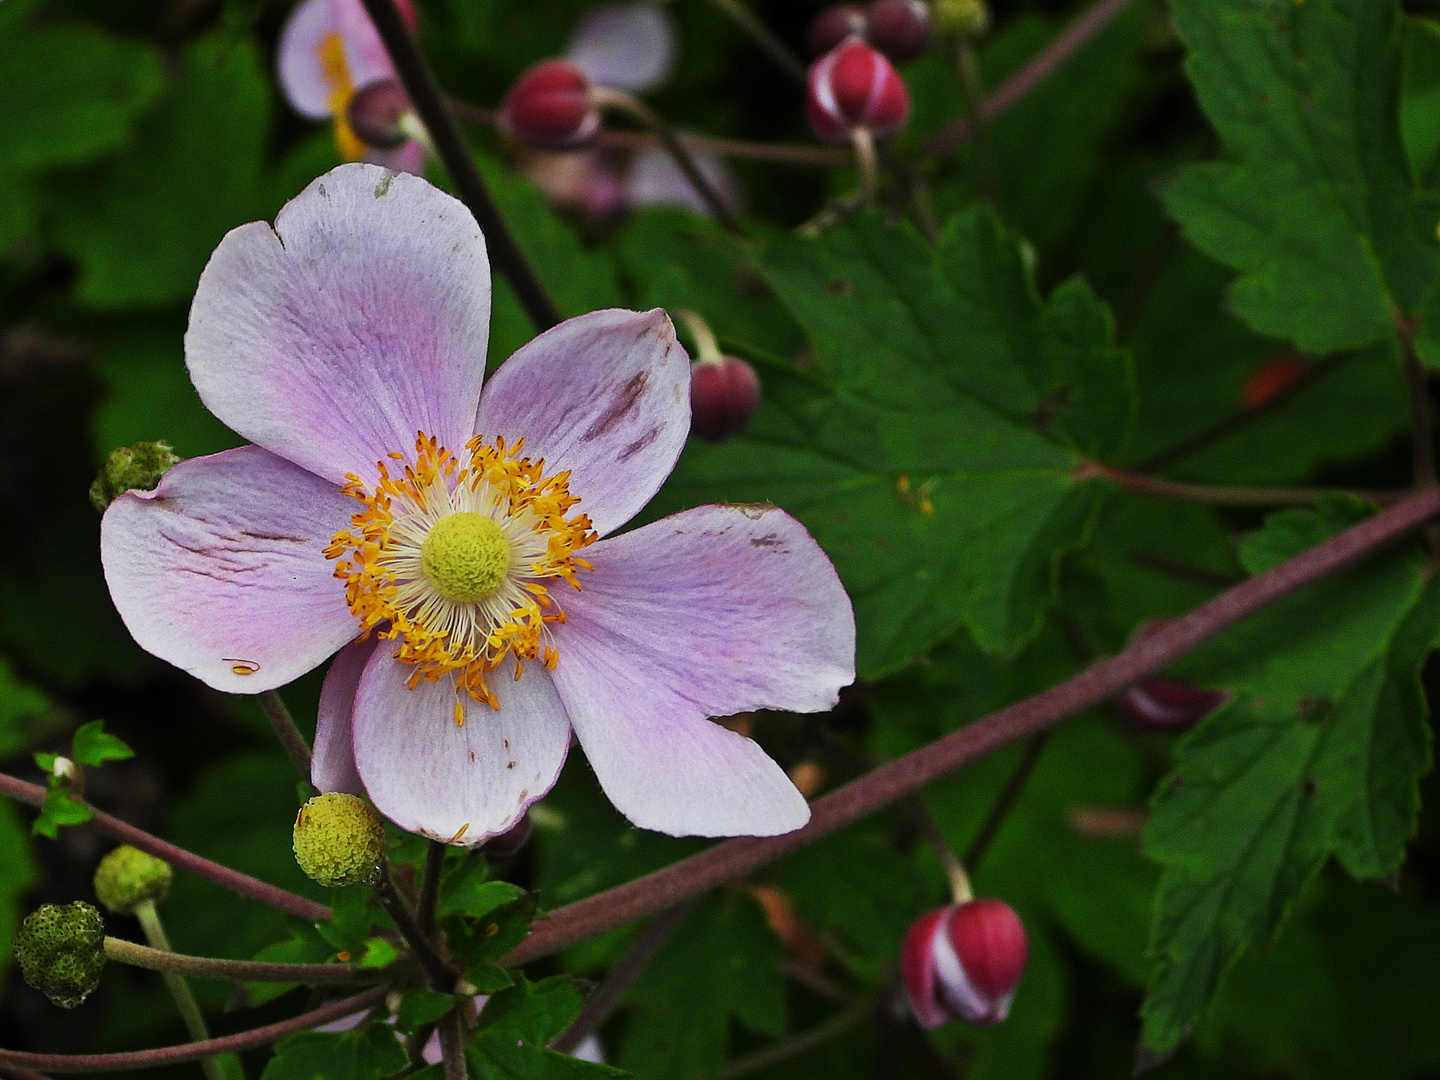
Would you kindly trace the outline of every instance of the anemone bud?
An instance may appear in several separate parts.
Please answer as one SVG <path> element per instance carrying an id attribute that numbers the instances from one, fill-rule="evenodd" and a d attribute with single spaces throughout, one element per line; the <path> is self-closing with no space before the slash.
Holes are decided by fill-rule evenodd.
<path id="1" fill-rule="evenodd" d="M 511 858 L 519 852 L 527 842 L 531 832 L 531 819 L 528 811 L 516 824 L 506 831 L 491 838 L 482 845 L 481 851 L 490 860 L 499 861 Z"/>
<path id="2" fill-rule="evenodd" d="M 518 141 L 533 148 L 560 149 L 577 146 L 590 138 L 599 127 L 599 112 L 592 102 L 590 81 L 577 65 L 568 60 L 552 59 L 536 64 L 523 74 L 510 89 L 501 105 L 497 118 L 498 126 Z"/>
<path id="3" fill-rule="evenodd" d="M 745 361 L 729 356 L 714 360 L 699 360 L 691 365 L 691 431 L 698 437 L 713 444 L 723 442 L 743 432 L 748 426 L 758 408 L 760 397 L 760 384 L 752 367 Z"/>
<path id="4" fill-rule="evenodd" d="M 1130 723 L 1145 730 L 1164 732 L 1183 732 L 1193 727 L 1208 714 L 1224 703 L 1226 695 L 1223 691 L 1197 687 L 1183 681 L 1152 677 L 1127 688 L 1118 699 L 1119 710 Z"/>
<path id="5" fill-rule="evenodd" d="M 44 905 L 24 919 L 14 939 L 14 953 L 26 982 L 42 992 L 56 1005 L 66 1008 L 78 1007 L 98 984 L 105 961 L 103 920 L 98 910 L 89 904 L 77 901 L 66 905 Z"/>
<path id="6" fill-rule="evenodd" d="M 408 137 L 399 124 L 401 120 L 411 109 L 411 103 L 403 85 L 396 79 L 384 79 L 369 84 L 357 91 L 351 98 L 348 108 L 348 118 L 351 128 L 360 139 L 370 146 L 382 149 L 392 149 L 404 143 Z"/>
<path id="7" fill-rule="evenodd" d="M 172 879 L 171 866 L 162 860 L 128 845 L 122 845 L 109 852 L 101 861 L 94 875 L 93 884 L 96 896 L 109 911 L 118 914 L 132 914 L 139 905 L 147 901 L 157 902 L 163 900 L 168 893 Z"/>
<path id="8" fill-rule="evenodd" d="M 325 887 L 336 887 L 373 881 L 386 848 L 386 838 L 380 818 L 364 801 L 354 795 L 338 792 L 328 792 L 310 799 L 298 812 L 293 831 L 293 848 L 298 864 L 310 878 Z"/>
<path id="9" fill-rule="evenodd" d="M 851 35 L 866 37 L 869 29 L 866 8 L 856 3 L 845 3 L 822 11 L 811 23 L 807 32 L 807 44 L 813 57 L 823 56 Z"/>
<path id="10" fill-rule="evenodd" d="M 931 38 L 932 22 L 930 10 L 924 0 L 875 0 L 868 9 L 869 41 L 895 64 L 903 64 L 919 57 L 927 50 Z"/>
<path id="11" fill-rule="evenodd" d="M 917 1022 L 928 1030 L 961 1019 L 978 1026 L 994 1025 L 1005 1019 L 1028 957 L 1028 944 L 1022 922 L 1013 909 L 999 899 L 983 898 L 930 911 L 912 923 L 902 944 L 901 961 L 903 979 Z"/>
<path id="12" fill-rule="evenodd" d="M 850 140 L 852 129 L 864 127 L 877 137 L 893 135 L 904 127 L 910 113 L 910 101 L 905 84 L 885 57 L 858 37 L 852 36 L 814 63 L 809 72 L 806 106 L 807 118 L 816 135 L 828 141 L 842 143 Z"/>

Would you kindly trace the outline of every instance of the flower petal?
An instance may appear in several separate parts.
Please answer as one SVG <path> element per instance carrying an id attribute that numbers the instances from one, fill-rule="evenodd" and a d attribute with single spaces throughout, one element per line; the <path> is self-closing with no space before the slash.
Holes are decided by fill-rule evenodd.
<path id="1" fill-rule="evenodd" d="M 316 666 L 356 634 L 356 622 L 323 551 L 336 531 L 347 524 L 354 504 L 333 485 L 259 447 L 245 447 L 180 463 L 166 473 L 155 491 L 125 493 L 106 510 L 101 533 L 101 557 L 112 598 L 129 631 L 142 648 L 182 668 L 215 689 L 236 693 L 255 693 L 283 685 Z"/>
<path id="2" fill-rule="evenodd" d="M 626 201 L 633 206 L 669 205 L 687 209 L 701 216 L 712 216 L 712 211 L 690 180 L 681 172 L 672 155 L 658 147 L 650 147 L 636 155 L 625 183 Z M 696 153 L 692 155 L 695 165 L 725 206 L 732 210 L 739 210 L 740 198 L 736 183 L 722 159 L 713 154 Z"/>
<path id="3" fill-rule="evenodd" d="M 464 205 L 418 178 L 355 162 L 323 175 L 280 211 L 274 230 L 261 221 L 233 229 L 216 249 L 199 283 L 184 344 L 191 377 L 206 405 L 234 431 L 325 478 L 340 483 L 350 472 L 372 479 L 376 462 L 392 451 L 411 452 L 419 429 L 458 452 L 470 437 L 484 368 L 490 301 L 490 280 L 483 236 Z"/>
<path id="4" fill-rule="evenodd" d="M 424 146 L 415 140 L 410 139 L 393 148 L 371 148 L 367 154 L 366 160 L 396 172 L 408 173 L 421 177 L 425 175 L 427 156 Z"/>
<path id="5" fill-rule="evenodd" d="M 377 638 L 362 641 L 355 641 L 340 650 L 326 675 L 319 700 L 316 731 L 312 756 L 310 781 L 322 792 L 338 791 L 364 796 L 365 790 L 355 765 L 352 731 L 352 721 L 359 681 L 376 648 Z"/>
<path id="6" fill-rule="evenodd" d="M 335 88 L 325 74 L 321 59 L 321 49 L 326 36 L 338 31 L 330 0 L 304 0 L 292 10 L 281 31 L 276 56 L 277 77 L 286 98 L 297 112 L 312 119 L 324 119 L 332 115 L 332 98 Z"/>
<path id="7" fill-rule="evenodd" d="M 568 620 L 554 629 L 560 660 L 552 675 L 583 747 L 608 797 L 635 824 L 675 835 L 773 835 L 796 829 L 809 818 L 804 800 L 777 765 L 754 743 L 704 718 L 758 708 L 816 711 L 830 707 L 854 676 L 854 625 L 850 604 L 829 561 L 799 523 L 775 508 L 710 506 L 695 509 L 595 545 L 585 552 L 595 571 L 581 574 L 583 591 L 557 593 Z"/>
<path id="8" fill-rule="evenodd" d="M 566 58 L 576 64 L 596 84 L 636 93 L 645 91 L 661 83 L 671 72 L 675 57 L 675 33 L 669 18 L 659 4 L 649 2 L 603 5 L 589 10 L 580 20 L 566 48 Z"/>
<path id="9" fill-rule="evenodd" d="M 627 522 L 653 496 L 673 468 L 689 430 L 689 360 L 663 310 L 644 313 L 620 310 L 598 311 L 565 321 L 523 346 L 494 374 L 481 398 L 476 430 L 486 437 L 525 438 L 525 457 L 546 459 L 547 472 L 570 471 L 570 492 L 582 499 L 578 511 L 588 514 L 601 536 Z"/>
<path id="10" fill-rule="evenodd" d="M 514 660 L 508 660 L 488 677 L 501 706 L 497 711 L 466 697 L 464 726 L 454 723 L 456 692 L 454 675 L 407 688 L 416 668 L 397 661 L 383 641 L 360 679 L 353 724 L 356 764 L 366 789 L 378 809 L 403 829 L 445 841 L 473 847 L 508 829 L 554 785 L 569 749 L 570 727 L 564 707 L 542 665 L 529 665 L 520 681 L 513 678 Z"/>
<path id="11" fill-rule="evenodd" d="M 345 58 L 352 86 L 357 90 L 379 80 L 395 77 L 396 72 L 384 45 L 360 0 L 330 0 L 336 25 L 340 32 L 345 52 Z"/>

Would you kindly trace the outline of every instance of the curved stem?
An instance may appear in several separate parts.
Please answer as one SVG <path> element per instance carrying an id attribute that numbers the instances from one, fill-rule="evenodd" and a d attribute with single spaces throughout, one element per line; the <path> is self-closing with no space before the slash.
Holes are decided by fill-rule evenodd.
<path id="1" fill-rule="evenodd" d="M 1098 0 L 1095 4 L 1080 15 L 1043 50 L 995 89 L 973 112 L 969 111 L 930 137 L 925 146 L 926 152 L 934 157 L 949 153 L 975 134 L 979 127 L 990 123 L 1023 98 L 1057 69 L 1126 7 L 1131 0 Z"/>
<path id="2" fill-rule="evenodd" d="M 695 360 L 707 363 L 717 363 L 724 359 L 716 337 L 706 320 L 693 310 L 686 308 L 676 308 L 673 313 L 684 325 L 695 340 L 697 349 Z"/>
<path id="3" fill-rule="evenodd" d="M 455 185 L 459 197 L 475 217 L 485 237 L 488 255 L 493 266 L 508 279 L 523 307 L 538 331 L 547 329 L 561 321 L 558 310 L 501 215 L 476 166 L 472 152 L 463 139 L 418 48 L 393 0 L 361 0 L 381 39 L 418 116 L 430 134 L 436 153 Z"/>
<path id="4" fill-rule="evenodd" d="M 288 1020 L 228 1036 L 203 1041 L 133 1052 L 77 1055 L 34 1053 L 0 1049 L 0 1067 L 41 1069 L 56 1073 L 76 1073 L 132 1070 L 199 1060 L 217 1054 L 243 1050 L 271 1044 L 288 1035 L 315 1027 L 369 1009 L 384 1000 L 390 988 L 382 986 L 372 988 L 353 996 L 307 1012 Z"/>
<path id="5" fill-rule="evenodd" d="M 966 851 L 963 862 L 973 871 L 985 854 L 1008 814 L 1012 810 L 1040 759 L 1050 736 L 1050 730 L 1044 730 L 1029 739 L 1020 760 L 1011 773 Z"/>
<path id="6" fill-rule="evenodd" d="M 874 137 L 869 128 L 858 126 L 851 130 L 852 145 L 854 149 L 859 180 L 859 203 L 864 206 L 873 206 L 876 198 L 878 173 L 878 162 Z"/>
<path id="7" fill-rule="evenodd" d="M 948 879 L 953 903 L 960 904 L 968 902 L 974 898 L 973 890 L 965 864 L 956 855 L 945 839 L 928 807 L 918 794 L 911 794 L 905 801 L 913 820 L 940 863 Z"/>
<path id="8" fill-rule="evenodd" d="M 1087 461 L 1076 470 L 1074 477 L 1077 481 L 1096 478 L 1113 480 L 1129 491 L 1139 494 L 1210 505 L 1249 506 L 1276 506 L 1309 505 L 1328 494 L 1343 493 L 1381 505 L 1394 504 L 1406 495 L 1403 491 L 1348 490 L 1325 488 L 1275 488 L 1189 484 L 1146 475 Z"/>
<path id="9" fill-rule="evenodd" d="M 1087 668 L 1071 678 L 877 768 L 812 803 L 810 824 L 795 832 L 771 838 L 736 838 L 719 844 L 668 867 L 557 910 L 536 923 L 532 933 L 504 961 L 512 966 L 545 956 L 730 881 L 801 848 L 923 787 L 959 768 L 1100 703 L 1132 683 L 1155 672 L 1256 611 L 1391 544 L 1440 516 L 1440 487 L 1420 492 L 1306 551 L 1239 584 L 1122 651 Z"/>
<path id="10" fill-rule="evenodd" d="M 710 0 L 713 4 L 733 20 L 789 77 L 803 85 L 806 80 L 806 68 L 803 62 L 747 8 L 737 0 Z"/>
<path id="11" fill-rule="evenodd" d="M 419 930 L 428 937 L 434 924 L 447 844 L 431 839 L 427 844 L 421 886 L 416 908 L 416 920 Z"/>
<path id="12" fill-rule="evenodd" d="M 875 1006 L 869 1002 L 861 1003 L 808 1030 L 791 1036 L 773 1045 L 736 1059 L 721 1068 L 716 1075 L 721 1080 L 733 1080 L 781 1063 L 822 1045 L 845 1032 L 872 1012 Z"/>
<path id="13" fill-rule="evenodd" d="M 277 692 L 269 689 L 255 696 L 287 754 L 295 765 L 303 780 L 309 783 L 311 775 L 311 749 L 307 741 L 296 725 L 292 715 Z"/>
<path id="14" fill-rule="evenodd" d="M 211 861 L 152 835 L 86 803 L 81 803 L 92 810 L 91 824 L 107 835 L 245 897 L 309 921 L 324 921 L 333 918 L 333 913 L 329 907 Z M 37 807 L 44 806 L 46 788 L 0 773 L 0 793 Z"/>
<path id="15" fill-rule="evenodd" d="M 298 964 L 249 961 L 190 956 L 107 936 L 103 942 L 107 959 L 155 971 L 233 982 L 268 982 L 306 984 L 356 983 L 363 973 L 358 967 L 348 964 Z"/>
<path id="16" fill-rule="evenodd" d="M 388 861 L 384 866 L 382 879 L 375 889 L 375 893 L 413 953 L 424 969 L 433 990 L 445 993 L 455 992 L 456 976 L 441 957 L 427 935 L 420 927 L 415 916 L 395 885 Z"/>
<path id="17" fill-rule="evenodd" d="M 466 1080 L 467 1074 L 459 1009 L 453 1009 L 439 1021 L 439 1032 L 444 1074 L 447 1080 Z"/>
<path id="18" fill-rule="evenodd" d="M 626 92 L 606 87 L 595 87 L 592 92 L 592 99 L 598 107 L 619 110 L 639 121 L 655 134 L 689 183 L 714 217 L 726 230 L 742 237 L 745 233 L 719 194 L 702 172 L 671 126 L 660 115 L 639 99 Z"/>

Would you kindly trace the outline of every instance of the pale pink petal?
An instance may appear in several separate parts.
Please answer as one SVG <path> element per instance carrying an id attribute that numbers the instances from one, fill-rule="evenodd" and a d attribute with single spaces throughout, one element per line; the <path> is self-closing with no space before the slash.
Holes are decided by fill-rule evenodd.
<path id="1" fill-rule="evenodd" d="M 566 48 L 566 58 L 576 64 L 596 84 L 636 93 L 644 92 L 663 82 L 673 68 L 676 50 L 675 33 L 669 18 L 658 3 L 639 2 L 600 6 L 589 10 L 579 22 Z"/>
<path id="2" fill-rule="evenodd" d="M 312 784 L 323 792 L 338 791 L 358 795 L 366 794 L 355 765 L 352 733 L 352 718 L 360 678 L 376 647 L 377 639 L 372 636 L 369 640 L 351 642 L 338 653 L 325 677 L 319 702 L 310 776 Z"/>
<path id="3" fill-rule="evenodd" d="M 680 170 L 671 154 L 661 148 L 651 147 L 639 153 L 632 164 L 626 183 L 626 200 L 631 206 L 665 205 L 687 209 L 701 216 L 710 216 L 711 210 L 690 181 Z M 732 210 L 739 210 L 740 200 L 735 180 L 717 155 L 695 153 L 692 157 L 697 168 L 726 207 Z"/>
<path id="4" fill-rule="evenodd" d="M 548 473 L 570 470 L 570 492 L 582 499 L 577 511 L 588 514 L 600 535 L 621 526 L 649 501 L 673 468 L 689 429 L 689 360 L 663 310 L 647 312 L 604 310 L 573 318 L 532 339 L 495 373 L 482 396 L 475 430 L 489 440 L 500 434 L 509 442 L 524 437 L 526 457 L 545 459 Z"/>
<path id="5" fill-rule="evenodd" d="M 562 703 L 542 665 L 527 665 L 520 680 L 513 679 L 514 661 L 509 659 L 487 678 L 501 705 L 498 711 L 465 696 L 465 723 L 457 726 L 454 715 L 457 699 L 454 675 L 407 688 L 416 668 L 393 659 L 393 650 L 382 640 L 360 681 L 352 727 L 358 772 L 377 808 L 404 830 L 471 847 L 514 826 L 529 806 L 553 787 L 568 750 L 571 729 Z"/>
<path id="6" fill-rule="evenodd" d="M 356 634 L 356 621 L 346 606 L 343 587 L 333 576 L 334 564 L 322 554 L 335 532 L 347 526 L 356 503 L 324 480 L 260 448 L 249 446 L 180 463 L 165 474 L 155 492 L 128 492 L 111 504 L 102 522 L 101 557 L 112 598 L 129 631 L 141 647 L 217 689 L 235 693 L 255 693 L 286 684 L 319 664 Z"/>
<path id="7" fill-rule="evenodd" d="M 424 178 L 427 154 L 423 145 L 416 140 L 410 139 L 393 148 L 370 148 L 366 155 L 366 160 L 396 172 L 403 172 Z"/>
<path id="8" fill-rule="evenodd" d="M 763 707 L 811 712 L 829 708 L 854 677 L 854 625 L 850 603 L 828 559 L 797 521 L 773 507 L 708 505 L 591 546 L 585 553 L 595 570 L 581 573 L 582 591 L 557 592 L 568 620 L 555 628 L 560 661 L 552 674 L 587 756 L 609 798 L 634 824 L 675 835 L 772 835 L 796 829 L 809 818 L 803 797 L 756 744 L 705 719 Z"/>
<path id="9" fill-rule="evenodd" d="M 395 77 L 395 69 L 383 44 L 360 0 L 330 0 L 335 22 L 341 34 L 352 87 L 358 89 L 376 81 Z"/>
<path id="10" fill-rule="evenodd" d="M 200 280 L 184 345 L 191 377 L 207 407 L 228 426 L 260 445 L 338 484 L 350 472 L 372 478 L 376 462 L 392 451 L 413 452 L 417 429 L 459 451 L 471 434 L 484 366 L 490 304 L 490 281 L 484 241 L 472 216 L 459 202 L 418 178 L 355 162 L 340 166 L 318 179 L 281 210 L 274 229 L 259 221 L 232 230 L 217 248 Z"/>
<path id="11" fill-rule="evenodd" d="M 321 60 L 321 48 L 327 35 L 338 32 L 330 0 L 304 0 L 292 10 L 281 31 L 276 56 L 277 77 L 286 99 L 297 112 L 312 119 L 324 119 L 333 115 L 332 97 L 336 89 L 325 75 Z"/>

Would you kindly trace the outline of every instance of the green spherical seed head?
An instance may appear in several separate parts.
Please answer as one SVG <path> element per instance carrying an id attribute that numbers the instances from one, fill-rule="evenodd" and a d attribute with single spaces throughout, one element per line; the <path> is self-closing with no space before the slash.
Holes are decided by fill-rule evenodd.
<path id="1" fill-rule="evenodd" d="M 984 0 L 936 0 L 933 11 L 936 26 L 943 33 L 971 36 L 978 36 L 988 28 L 990 21 L 990 14 Z"/>
<path id="2" fill-rule="evenodd" d="M 455 602 L 474 602 L 492 595 L 503 582 L 510 564 L 510 547 L 499 525 L 489 517 L 464 510 L 443 518 L 431 528 L 421 546 L 421 567 L 426 577 L 443 596 Z"/>
<path id="3" fill-rule="evenodd" d="M 90 488 L 89 496 L 96 509 L 103 512 L 115 498 L 129 490 L 153 490 L 167 470 L 181 460 L 166 441 L 139 443 L 113 450 Z"/>
<path id="4" fill-rule="evenodd" d="M 386 838 L 380 818 L 363 800 L 345 793 L 333 792 L 313 797 L 299 810 L 293 832 L 293 847 L 298 864 L 310 878 L 325 887 L 336 887 L 373 881 L 386 848 Z"/>
<path id="5" fill-rule="evenodd" d="M 94 889 L 97 897 L 108 910 L 117 914 L 131 914 L 144 901 L 160 902 L 168 893 L 173 876 L 170 864 L 126 844 L 113 850 L 99 864 L 94 877 Z"/>
<path id="6" fill-rule="evenodd" d="M 66 905 L 44 905 L 24 919 L 14 941 L 14 953 L 26 982 L 44 993 L 54 1004 L 67 1008 L 77 1007 L 98 984 L 105 962 L 103 921 L 98 909 L 79 901 Z"/>

